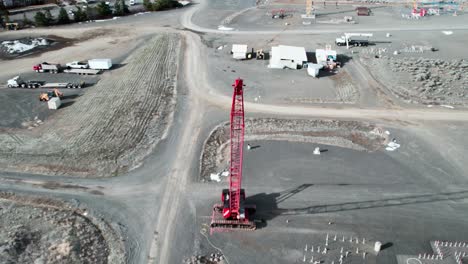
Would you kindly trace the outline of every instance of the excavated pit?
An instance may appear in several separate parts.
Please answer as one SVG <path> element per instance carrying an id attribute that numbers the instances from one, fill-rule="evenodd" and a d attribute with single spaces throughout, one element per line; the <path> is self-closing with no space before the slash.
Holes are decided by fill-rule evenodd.
<path id="1" fill-rule="evenodd" d="M 384 133 L 383 129 L 369 123 L 354 121 L 320 120 L 290 119 L 262 118 L 245 119 L 245 141 L 277 140 L 284 141 L 303 142 L 330 145 L 362 151 L 376 151 L 384 147 L 388 140 L 388 136 Z M 205 141 L 200 160 L 200 171 L 199 180 L 204 181 L 210 181 L 210 173 L 218 173 L 226 168 L 229 155 L 229 122 L 224 122 L 213 129 L 206 141 Z"/>

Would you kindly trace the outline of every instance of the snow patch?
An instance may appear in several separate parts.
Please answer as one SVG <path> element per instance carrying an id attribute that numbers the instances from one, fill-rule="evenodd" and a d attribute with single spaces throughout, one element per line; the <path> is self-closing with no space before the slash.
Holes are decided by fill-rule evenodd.
<path id="1" fill-rule="evenodd" d="M 94 20 L 94 22 L 99 22 L 97 23 L 101 22 L 105 22 L 115 20 L 121 18 L 119 17 L 114 17 L 111 19 L 98 20 Z"/>
<path id="2" fill-rule="evenodd" d="M 452 35 L 453 33 L 453 31 L 442 31 L 443 34 L 448 35 Z"/>
<path id="3" fill-rule="evenodd" d="M 210 179 L 213 181 L 219 182 L 221 181 L 220 176 L 219 174 L 212 174 L 214 173 L 210 174 Z"/>
<path id="4" fill-rule="evenodd" d="M 133 15 L 136 16 L 147 14 L 152 12 L 140 12 Z"/>
<path id="5" fill-rule="evenodd" d="M 49 45 L 49 43 L 47 39 L 41 38 L 34 38 L 36 39 L 26 40 L 19 40 L 5 41 L 1 42 L 1 45 L 7 49 L 7 53 L 12 54 L 18 53 L 22 53 L 33 49 L 39 46 L 45 46 Z"/>
<path id="6" fill-rule="evenodd" d="M 388 151 L 393 151 L 399 148 L 400 148 L 400 144 L 399 144 L 395 142 L 392 141 L 388 143 L 386 149 Z"/>
<path id="7" fill-rule="evenodd" d="M 440 105 L 440 106 L 445 108 L 454 109 L 455 107 L 448 105 Z"/>
<path id="8" fill-rule="evenodd" d="M 234 30 L 234 28 L 226 27 L 222 25 L 220 26 L 218 26 L 218 30 L 229 31 Z"/>

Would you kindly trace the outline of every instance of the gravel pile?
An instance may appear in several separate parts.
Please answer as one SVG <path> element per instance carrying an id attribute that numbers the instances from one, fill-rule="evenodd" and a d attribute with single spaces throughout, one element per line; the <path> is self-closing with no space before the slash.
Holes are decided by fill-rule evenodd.
<path id="1" fill-rule="evenodd" d="M 383 147 L 387 139 L 380 129 L 370 124 L 356 121 L 316 120 L 292 119 L 258 118 L 245 120 L 245 140 L 275 140 L 313 143 L 331 145 L 365 151 L 374 151 Z M 224 169 L 229 157 L 229 133 L 230 126 L 229 122 L 224 122 L 216 127 L 205 142 L 200 161 L 200 180 L 205 181 L 210 180 L 210 174 L 219 172 Z"/>
<path id="2" fill-rule="evenodd" d="M 414 103 L 431 104 L 466 105 L 468 102 L 468 76 L 466 73 L 468 70 L 468 60 L 462 59 L 448 61 L 439 59 L 417 58 L 419 59 L 412 58 L 406 59 L 400 58 L 384 57 L 381 59 L 374 59 L 373 65 L 375 70 L 376 67 L 389 69 L 393 73 L 390 78 L 381 78 L 387 81 L 386 85 L 394 94 L 408 102 Z M 380 74 L 386 74 L 380 70 L 374 71 Z"/>

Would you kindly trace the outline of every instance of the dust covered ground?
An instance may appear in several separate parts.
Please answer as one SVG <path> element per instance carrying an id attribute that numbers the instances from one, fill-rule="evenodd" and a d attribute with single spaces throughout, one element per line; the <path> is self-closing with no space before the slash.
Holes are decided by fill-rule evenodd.
<path id="1" fill-rule="evenodd" d="M 363 122 L 353 121 L 316 120 L 263 118 L 245 119 L 245 141 L 258 140 L 273 140 L 314 143 L 336 146 L 363 151 L 375 151 L 382 148 L 388 140 L 387 136 L 380 127 Z M 230 132 L 229 122 L 225 122 L 216 127 L 205 142 L 200 163 L 200 176 L 201 180 L 209 180 L 210 173 L 217 173 L 222 170 L 226 169 L 229 155 L 229 140 Z"/>
<path id="2" fill-rule="evenodd" d="M 468 102 L 468 76 L 465 74 L 468 69 L 468 61 L 465 59 L 452 59 L 414 58 L 413 59 L 384 56 L 381 59 L 375 59 L 365 60 L 365 62 L 385 85 L 393 94 L 408 103 L 432 104 L 437 105 L 442 104 L 467 106 Z"/>
<path id="3" fill-rule="evenodd" d="M 180 35 L 163 33 L 153 38 L 124 61 L 122 67 L 104 74 L 100 82 L 86 93 L 71 106 L 63 109 L 50 122 L 29 131 L 5 129 L 0 136 L 1 147 L 0 154 L 0 164 L 5 170 L 25 172 L 31 172 L 54 175 L 99 176 L 112 176 L 138 166 L 144 157 L 150 152 L 165 133 L 171 123 L 175 99 L 179 52 L 181 47 Z"/>
<path id="4" fill-rule="evenodd" d="M 102 223 L 94 223 L 92 219 L 85 216 L 82 211 L 76 210 L 63 202 L 56 201 L 45 198 L 20 196 L 9 193 L 0 193 L 0 237 L 0 262 L 5 264 L 16 263 L 123 263 L 123 251 L 119 251 L 119 247 L 112 249 L 110 245 L 117 243 L 109 230 L 101 230 Z M 107 239 L 112 238 L 113 242 L 108 243 Z"/>

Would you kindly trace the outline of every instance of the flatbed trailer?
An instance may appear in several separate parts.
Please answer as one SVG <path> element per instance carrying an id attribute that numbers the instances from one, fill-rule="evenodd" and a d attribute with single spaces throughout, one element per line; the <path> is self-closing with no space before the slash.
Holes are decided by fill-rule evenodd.
<path id="1" fill-rule="evenodd" d="M 81 84 L 67 83 L 45 83 L 39 88 L 48 88 L 50 89 L 55 88 L 59 89 L 66 88 L 82 88 L 82 86 Z"/>
<path id="2" fill-rule="evenodd" d="M 100 73 L 101 71 L 102 70 L 92 69 L 75 69 L 71 68 L 73 69 L 67 69 L 63 70 L 64 73 L 68 73 L 82 75 L 95 75 Z"/>

